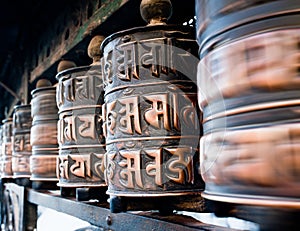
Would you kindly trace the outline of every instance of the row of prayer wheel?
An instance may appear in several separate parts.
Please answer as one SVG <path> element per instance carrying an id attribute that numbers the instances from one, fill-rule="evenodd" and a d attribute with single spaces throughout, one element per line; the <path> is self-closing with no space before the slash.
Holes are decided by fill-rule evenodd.
<path id="1" fill-rule="evenodd" d="M 299 118 L 300 58 L 299 3 L 288 1 L 196 0 L 197 28 L 196 35 L 193 27 L 166 25 L 173 9 L 169 0 L 153 0 L 151 4 L 143 0 L 140 7 L 141 15 L 148 25 L 118 32 L 106 38 L 97 35 L 89 45 L 88 52 L 93 61 L 90 66 L 78 67 L 70 65 L 58 69 L 56 88 L 41 83 L 32 93 L 31 110 L 29 105 L 16 106 L 13 119 L 3 121 L 2 132 L 2 158 L 1 171 L 2 177 L 29 178 L 34 182 L 53 182 L 62 188 L 106 188 L 114 211 L 143 208 L 142 203 L 157 205 L 159 210 L 164 208 L 203 211 L 201 195 L 209 200 L 242 204 L 267 206 L 272 203 L 279 207 L 300 208 L 298 197 L 300 191 Z M 184 208 L 174 205 L 174 201 L 185 206 Z"/>
<path id="2" fill-rule="evenodd" d="M 155 204 L 155 198 L 176 198 L 184 197 L 186 201 L 191 197 L 199 197 L 205 186 L 198 171 L 199 165 L 199 139 L 201 134 L 200 113 L 197 104 L 197 86 L 196 81 L 198 48 L 193 27 L 168 25 L 166 21 L 171 15 L 172 8 L 170 1 L 155 1 L 153 5 L 143 1 L 141 5 L 141 15 L 149 25 L 115 33 L 103 41 L 103 37 L 97 36 L 92 40 L 87 51 L 94 61 L 90 66 L 78 67 L 66 62 L 60 64 L 56 78 L 58 82 L 57 87 L 48 86 L 47 81 L 38 82 L 36 90 L 32 91 L 31 112 L 29 105 L 18 106 L 15 110 L 12 128 L 12 168 L 11 175 L 15 178 L 21 177 L 28 178 L 34 183 L 45 182 L 52 182 L 63 189 L 71 188 L 106 188 L 113 204 L 115 198 L 148 198 L 149 204 Z M 159 210 L 167 206 L 163 203 L 159 203 Z M 1 155 L 5 157 L 10 154 L 4 150 Z M 114 207 L 123 206 L 117 203 Z M 3 139 L 3 147 L 7 140 Z"/>
<path id="3" fill-rule="evenodd" d="M 197 27 L 197 39 L 200 46 L 199 51 L 200 60 L 198 68 L 199 104 L 203 114 L 203 129 L 204 133 L 200 143 L 201 174 L 205 182 L 205 190 L 202 196 L 208 199 L 221 202 L 226 202 L 243 205 L 268 206 L 299 209 L 300 205 L 300 156 L 299 141 L 300 121 L 299 116 L 300 96 L 299 92 L 300 86 L 299 78 L 300 74 L 300 2 L 275 0 L 263 1 L 251 0 L 247 1 L 237 0 L 197 0 L 196 5 Z"/>

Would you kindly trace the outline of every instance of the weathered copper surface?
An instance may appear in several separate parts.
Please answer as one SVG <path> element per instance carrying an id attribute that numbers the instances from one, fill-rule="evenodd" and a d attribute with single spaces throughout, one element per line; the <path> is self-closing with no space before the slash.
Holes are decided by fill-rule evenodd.
<path id="1" fill-rule="evenodd" d="M 30 131 L 32 122 L 31 113 L 31 105 L 20 105 L 15 107 L 13 118 L 13 124 L 12 147 L 12 169 L 14 178 L 28 178 L 31 176 L 30 167 L 30 157 L 32 153 L 32 148 L 30 144 Z"/>
<path id="2" fill-rule="evenodd" d="M 102 134 L 102 123 L 101 118 L 103 98 L 103 82 L 101 72 L 101 65 L 97 65 L 72 68 L 58 73 L 57 78 L 59 82 L 57 90 L 57 103 L 59 110 L 58 135 L 59 151 L 59 156 L 57 166 L 57 175 L 59 179 L 58 185 L 62 187 L 74 187 L 97 186 L 105 185 L 103 174 L 103 166 L 102 161 L 105 150 L 104 138 Z"/>
<path id="3" fill-rule="evenodd" d="M 103 110 L 104 126 L 107 147 L 105 176 L 108 184 L 108 193 L 112 195 L 132 197 L 186 195 L 199 192 L 203 189 L 203 182 L 197 173 L 198 157 L 198 141 L 200 134 L 199 114 L 196 102 L 196 64 L 188 61 L 192 54 L 197 52 L 197 45 L 193 38 L 190 28 L 162 25 L 152 25 L 152 26 L 136 28 L 114 34 L 105 40 L 102 46 L 104 52 L 103 63 L 105 83 L 105 105 Z"/>
<path id="4" fill-rule="evenodd" d="M 56 161 L 58 154 L 57 128 L 58 116 L 58 109 L 56 103 L 56 87 L 48 86 L 36 86 L 39 87 L 32 92 L 32 102 L 31 100 L 32 110 L 31 115 L 33 120 L 31 130 L 31 135 L 32 155 L 30 159 L 31 180 L 36 181 L 57 181 L 56 172 Z"/>

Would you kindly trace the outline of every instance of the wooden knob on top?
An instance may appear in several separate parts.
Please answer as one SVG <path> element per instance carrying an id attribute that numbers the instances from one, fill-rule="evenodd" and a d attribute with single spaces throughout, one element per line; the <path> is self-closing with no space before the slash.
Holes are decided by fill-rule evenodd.
<path id="1" fill-rule="evenodd" d="M 36 88 L 48 87 L 52 86 L 52 84 L 49 80 L 45 79 L 41 79 L 39 80 L 38 80 L 36 84 Z"/>
<path id="2" fill-rule="evenodd" d="M 172 13 L 172 5 L 170 0 L 142 0 L 142 1 L 140 5 L 140 12 L 142 17 L 149 25 L 162 24 L 166 24 L 167 20 L 171 17 Z"/>
<path id="3" fill-rule="evenodd" d="M 102 56 L 101 52 L 100 47 L 102 43 L 105 38 L 106 37 L 99 35 L 95 35 L 91 40 L 88 47 L 88 53 L 89 57 L 93 59 L 93 64 L 94 64 L 100 61 L 101 56 Z"/>
<path id="4" fill-rule="evenodd" d="M 76 67 L 76 64 L 72 61 L 67 60 L 64 60 L 60 61 L 57 68 L 57 72 L 60 72 L 70 68 Z"/>

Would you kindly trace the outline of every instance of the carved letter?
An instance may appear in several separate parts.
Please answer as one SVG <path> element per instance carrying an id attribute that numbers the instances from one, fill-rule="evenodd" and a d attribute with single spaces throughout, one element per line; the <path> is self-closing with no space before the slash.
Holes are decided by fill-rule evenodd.
<path id="1" fill-rule="evenodd" d="M 149 52 L 144 53 L 141 58 L 141 65 L 147 68 L 151 68 L 152 75 L 159 78 L 161 73 L 168 74 L 170 70 L 171 71 L 174 72 L 175 68 L 173 66 L 172 55 L 172 51 L 170 48 L 172 44 L 172 43 L 171 39 L 164 39 L 156 43 L 149 41 L 141 43 L 142 47 Z"/>
<path id="2" fill-rule="evenodd" d="M 68 160 L 63 157 L 58 157 L 57 164 L 58 171 L 57 172 L 57 178 L 60 178 L 69 179 L 68 168 Z"/>
<path id="3" fill-rule="evenodd" d="M 163 184 L 162 179 L 162 163 L 162 149 L 155 149 L 153 150 L 145 150 L 146 154 L 154 158 L 154 161 L 151 161 L 146 167 L 146 173 L 151 176 L 154 176 L 155 178 L 155 183 L 160 186 Z"/>
<path id="4" fill-rule="evenodd" d="M 138 97 L 129 97 L 127 98 L 119 99 L 119 103 L 124 106 L 120 109 L 119 113 L 125 116 L 120 119 L 120 124 L 121 126 L 119 127 L 120 131 L 121 131 L 128 134 L 133 134 L 133 128 L 137 133 L 141 134 L 141 130 L 138 103 Z M 133 125 L 132 123 L 133 120 Z"/>
<path id="5" fill-rule="evenodd" d="M 117 114 L 114 110 L 113 112 L 114 107 L 115 109 L 116 101 L 114 101 L 110 103 L 107 103 L 107 128 L 113 136 L 114 134 L 114 130 L 116 126 L 116 122 Z"/>
<path id="6" fill-rule="evenodd" d="M 64 100 L 64 86 L 62 81 L 59 81 L 59 83 L 57 87 L 57 92 L 56 97 L 58 109 L 62 104 L 63 106 Z"/>
<path id="7" fill-rule="evenodd" d="M 70 171 L 74 176 L 81 177 L 85 177 L 86 175 L 91 176 L 89 169 L 88 170 L 86 164 L 86 163 L 83 157 L 77 156 L 79 157 L 72 156 L 68 156 L 68 161 L 70 165 Z M 87 171 L 85 170 L 87 169 Z"/>
<path id="8" fill-rule="evenodd" d="M 126 159 L 121 161 L 120 160 L 119 165 L 124 168 L 120 172 L 120 183 L 124 186 L 128 188 L 134 188 L 134 183 L 141 188 L 143 188 L 142 178 L 141 171 L 141 162 L 140 151 L 120 151 L 120 155 Z"/>
<path id="9" fill-rule="evenodd" d="M 76 133 L 75 118 L 73 116 L 69 116 L 67 117 L 66 117 L 62 120 L 65 122 L 64 131 L 64 137 L 65 137 L 67 141 L 77 141 L 76 137 Z"/>
<path id="10" fill-rule="evenodd" d="M 136 42 L 132 43 L 127 43 L 124 45 L 120 45 L 115 49 L 119 52 L 117 53 L 116 54 L 117 58 L 116 58 L 118 70 L 117 75 L 119 79 L 126 80 L 131 80 L 131 77 L 135 77 L 135 78 L 139 79 L 138 73 L 137 64 L 136 60 L 138 60 L 138 52 Z"/>
<path id="11" fill-rule="evenodd" d="M 114 172 L 116 167 L 116 165 L 114 161 L 114 157 L 115 158 L 117 154 L 116 153 L 110 154 L 112 153 L 108 153 L 104 155 L 105 160 L 104 162 L 105 168 L 104 172 L 105 180 L 106 182 L 110 182 L 113 178 L 115 174 Z"/>
<path id="12" fill-rule="evenodd" d="M 173 155 L 171 159 L 170 159 L 166 162 L 166 166 L 169 171 L 169 174 L 167 171 L 166 176 L 171 180 L 172 180 L 177 183 L 184 184 L 185 182 L 189 183 L 193 183 L 193 159 L 191 153 L 191 149 L 189 148 L 166 148 L 165 150 L 169 152 L 169 153 Z"/>
<path id="13" fill-rule="evenodd" d="M 78 98 L 83 99 L 83 98 L 88 99 L 89 95 L 88 97 L 89 82 L 89 78 L 85 77 L 79 78 L 77 76 L 76 83 L 76 88 L 77 90 Z"/>
<path id="14" fill-rule="evenodd" d="M 158 95 L 148 95 L 144 97 L 151 103 L 151 108 L 146 110 L 145 113 L 145 120 L 151 125 L 156 128 L 161 128 L 160 123 L 160 119 L 162 116 L 163 120 L 163 125 L 164 129 L 169 130 L 170 130 L 169 115 L 169 109 L 168 100 L 168 94 L 162 94 Z"/>
<path id="15" fill-rule="evenodd" d="M 74 81 L 75 80 L 72 79 L 65 81 L 64 89 L 63 87 L 65 97 L 64 98 L 69 101 L 73 101 L 75 100 L 75 96 Z"/>
<path id="16" fill-rule="evenodd" d="M 82 122 L 83 122 L 78 128 L 78 130 L 79 134 L 83 137 L 88 137 L 92 139 L 95 139 L 95 120 L 94 115 L 82 115 L 77 117 Z"/>

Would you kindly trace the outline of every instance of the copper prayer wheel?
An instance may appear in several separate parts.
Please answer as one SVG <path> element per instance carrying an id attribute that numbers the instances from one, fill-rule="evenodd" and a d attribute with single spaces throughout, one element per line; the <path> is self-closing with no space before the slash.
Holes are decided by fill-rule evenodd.
<path id="1" fill-rule="evenodd" d="M 32 102 L 31 100 L 32 109 L 31 114 L 33 120 L 31 130 L 31 137 L 32 155 L 30 158 L 31 180 L 39 182 L 54 182 L 58 181 L 56 174 L 56 160 L 58 156 L 57 128 L 58 116 L 58 109 L 56 103 L 56 87 L 52 87 L 50 82 L 44 82 L 47 80 L 39 80 L 43 81 L 42 86 L 39 86 L 39 81 L 36 89 L 31 92 L 32 96 Z"/>
<path id="2" fill-rule="evenodd" d="M 57 167 L 57 176 L 59 180 L 58 186 L 63 187 L 73 187 L 77 188 L 86 187 L 97 187 L 106 185 L 104 180 L 103 171 L 103 166 L 102 162 L 105 151 L 105 141 L 102 132 L 102 123 L 101 119 L 103 99 L 103 83 L 100 64 L 90 66 L 76 67 L 67 69 L 58 73 L 56 77 L 58 81 L 57 94 L 57 103 L 59 110 L 58 135 L 59 153 Z"/>
<path id="3" fill-rule="evenodd" d="M 199 112 L 197 108 L 196 63 L 192 59 L 193 54 L 197 54 L 198 48 L 192 29 L 188 27 L 165 25 L 166 20 L 170 17 L 171 11 L 170 1 L 152 1 L 152 5 L 142 0 L 141 9 L 142 17 L 151 25 L 131 29 L 113 34 L 102 43 L 103 57 L 103 68 L 105 83 L 105 105 L 103 110 L 104 128 L 106 135 L 106 149 L 107 147 L 105 174 L 108 187 L 108 194 L 112 197 L 154 197 L 185 196 L 198 194 L 204 187 L 202 179 L 197 173 L 197 167 L 199 163 L 198 144 L 200 135 Z M 139 208 L 143 208 L 143 202 Z"/>
<path id="4" fill-rule="evenodd" d="M 14 178 L 30 178 L 31 174 L 30 167 L 30 157 L 32 153 L 32 148 L 30 144 L 30 131 L 32 122 L 31 113 L 31 105 L 19 105 L 14 107 L 13 122 L 12 148 L 12 169 Z"/>
<path id="5" fill-rule="evenodd" d="M 299 163 L 298 138 L 300 95 L 299 69 L 300 65 L 299 28 L 300 7 L 299 3 L 286 1 L 226 1 L 232 3 L 215 10 L 215 16 L 210 18 L 205 25 L 200 21 L 198 31 L 198 41 L 201 45 L 200 52 L 201 60 L 198 67 L 198 94 L 199 104 L 203 112 L 203 127 L 204 135 L 201 139 L 200 148 L 201 174 L 205 182 L 205 190 L 202 196 L 213 201 L 226 202 L 237 205 L 272 207 L 288 209 L 300 209 L 299 193 L 300 185 L 299 171 L 300 167 Z M 201 15 L 203 10 L 199 6 L 197 14 Z M 244 8 L 234 8 L 243 2 Z M 228 9 L 222 14 L 222 9 Z M 214 31 L 210 28 L 219 28 Z M 234 22 L 235 17 L 236 23 L 228 24 Z"/>
<path id="6" fill-rule="evenodd" d="M 3 125 L 2 126 L 2 134 L 3 132 L 2 139 L 2 146 L 1 153 L 2 157 L 1 174 L 1 178 L 11 178 L 13 177 L 12 166 L 12 139 L 11 141 L 12 133 L 12 125 L 13 123 L 12 118 L 9 118 L 2 121 Z"/>

